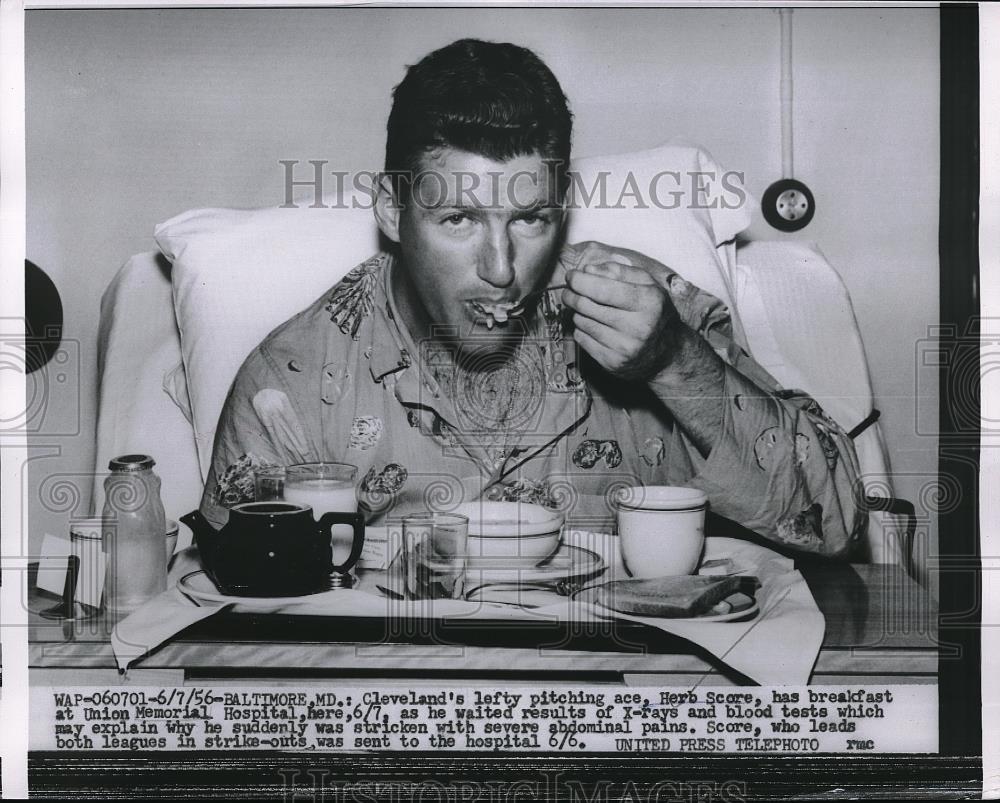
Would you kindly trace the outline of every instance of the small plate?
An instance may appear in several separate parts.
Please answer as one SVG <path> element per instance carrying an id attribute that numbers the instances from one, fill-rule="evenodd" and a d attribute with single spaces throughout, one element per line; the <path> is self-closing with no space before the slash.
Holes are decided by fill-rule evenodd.
<path id="1" fill-rule="evenodd" d="M 691 617 L 658 617 L 646 614 L 645 618 L 658 619 L 680 622 L 730 622 L 753 618 L 757 615 L 760 609 L 759 602 L 755 599 L 753 605 L 740 611 L 734 611 L 723 614 L 707 614 Z M 633 616 L 633 614 L 626 614 L 609 607 L 595 600 L 594 605 L 613 614 L 628 616 Z"/>
<path id="2" fill-rule="evenodd" d="M 317 594 L 326 592 L 322 590 L 300 596 L 280 597 L 261 597 L 228 595 L 221 593 L 204 570 L 187 573 L 178 582 L 178 586 L 181 592 L 197 602 L 202 602 L 214 604 L 238 604 L 245 607 L 262 608 L 267 609 L 308 602 Z"/>

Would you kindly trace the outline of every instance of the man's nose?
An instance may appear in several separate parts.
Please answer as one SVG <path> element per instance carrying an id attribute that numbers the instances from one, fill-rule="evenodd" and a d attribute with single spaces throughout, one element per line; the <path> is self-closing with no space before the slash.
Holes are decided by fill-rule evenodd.
<path id="1" fill-rule="evenodd" d="M 505 288 L 512 284 L 515 278 L 514 261 L 514 245 L 505 228 L 499 231 L 491 232 L 483 246 L 481 251 L 477 273 L 481 279 L 496 287 Z"/>

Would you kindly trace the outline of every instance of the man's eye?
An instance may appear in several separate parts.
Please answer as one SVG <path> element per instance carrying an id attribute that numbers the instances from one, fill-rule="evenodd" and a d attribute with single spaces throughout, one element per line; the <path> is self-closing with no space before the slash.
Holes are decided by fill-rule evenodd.
<path id="1" fill-rule="evenodd" d="M 458 227 L 466 223 L 469 219 L 467 215 L 460 213 L 457 213 L 446 216 L 443 222 L 453 227 Z"/>
<path id="2" fill-rule="evenodd" d="M 545 227 L 549 222 L 548 218 L 542 214 L 528 213 L 517 219 L 517 223 L 522 226 L 531 231 L 539 231 Z"/>

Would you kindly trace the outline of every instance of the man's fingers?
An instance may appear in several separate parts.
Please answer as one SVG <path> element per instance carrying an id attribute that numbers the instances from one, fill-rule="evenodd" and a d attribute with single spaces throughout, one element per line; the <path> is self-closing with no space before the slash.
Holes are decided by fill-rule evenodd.
<path id="1" fill-rule="evenodd" d="M 593 339 L 618 357 L 623 362 L 636 347 L 636 341 L 617 329 L 599 320 L 596 320 L 585 315 L 575 314 L 573 318 L 574 327 L 578 330 L 585 332 Z"/>
<path id="2" fill-rule="evenodd" d="M 616 256 L 615 258 L 594 260 L 583 259 L 576 265 L 575 269 L 584 273 L 594 275 L 600 275 L 626 282 L 642 285 L 655 284 L 655 280 L 646 269 L 631 264 L 626 258 Z"/>
<path id="3" fill-rule="evenodd" d="M 577 267 L 593 264 L 608 263 L 612 262 L 627 266 L 639 267 L 647 270 L 654 266 L 661 267 L 660 263 L 639 252 L 615 246 L 610 246 L 594 241 L 581 243 L 582 249 L 577 260 Z"/>
<path id="4" fill-rule="evenodd" d="M 578 328 L 573 331 L 573 339 L 592 357 L 602 366 L 607 369 L 611 370 L 620 363 L 621 356 L 599 342 L 584 330 Z"/>
<path id="5" fill-rule="evenodd" d="M 582 296 L 567 288 L 563 292 L 563 302 L 575 312 L 577 317 L 585 317 L 620 332 L 624 335 L 632 338 L 639 344 L 648 334 L 648 329 L 643 328 L 644 319 L 627 310 L 598 303 L 589 298 Z"/>
<path id="6" fill-rule="evenodd" d="M 579 270 L 567 272 L 567 282 L 571 290 L 578 295 L 586 297 L 601 305 L 628 310 L 634 310 L 640 308 L 641 294 L 650 292 L 639 284 L 606 275 L 600 275 Z"/>
<path id="7" fill-rule="evenodd" d="M 571 289 L 567 288 L 563 290 L 562 301 L 576 312 L 598 320 L 603 320 L 609 315 L 620 312 L 619 308 L 602 304 L 586 296 L 581 295 Z"/>

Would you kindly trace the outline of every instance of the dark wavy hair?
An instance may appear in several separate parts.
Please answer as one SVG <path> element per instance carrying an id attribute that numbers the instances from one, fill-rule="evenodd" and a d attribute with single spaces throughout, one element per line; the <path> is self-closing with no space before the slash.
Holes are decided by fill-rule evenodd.
<path id="1" fill-rule="evenodd" d="M 385 165 L 386 174 L 396 176 L 419 173 L 421 156 L 445 146 L 467 151 L 498 161 L 506 161 L 516 156 L 538 153 L 553 165 L 561 194 L 566 188 L 572 130 L 572 115 L 558 79 L 533 51 L 513 44 L 461 39 L 431 53 L 409 68 L 402 82 L 394 89 L 392 108 L 388 119 Z"/>

